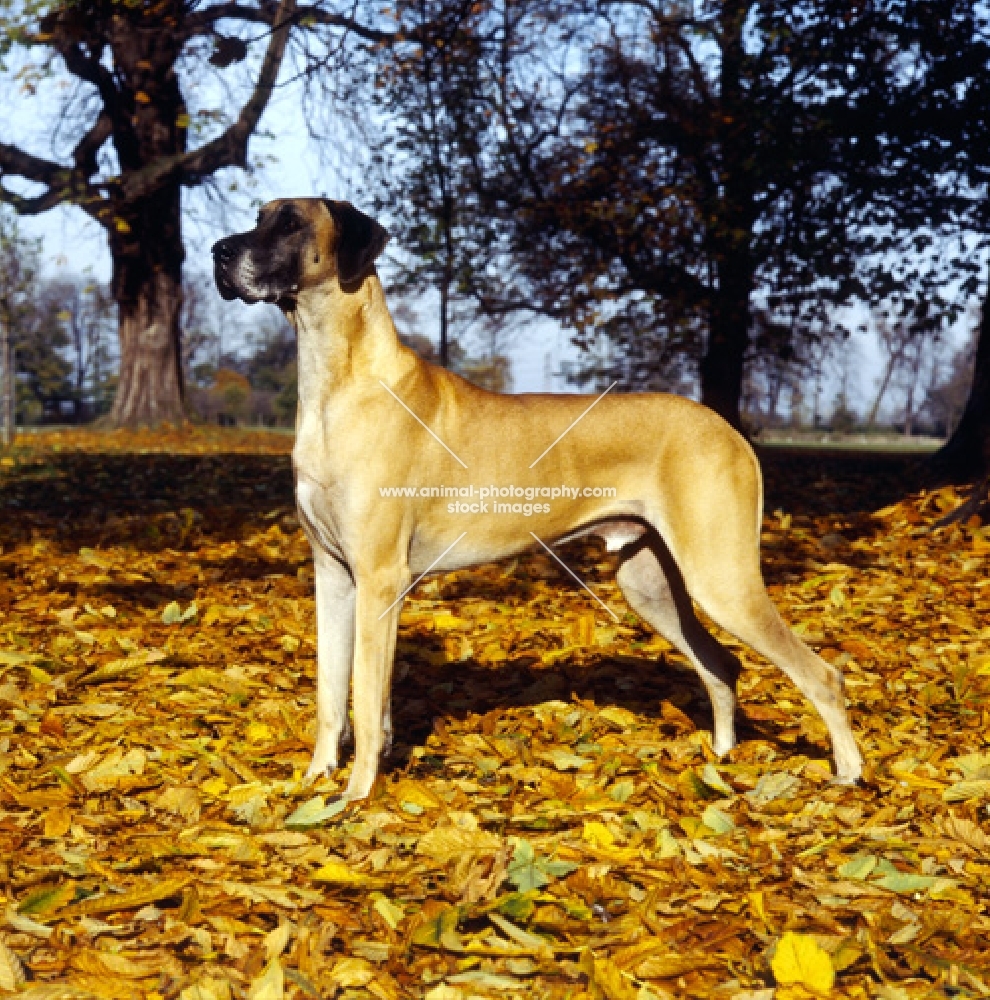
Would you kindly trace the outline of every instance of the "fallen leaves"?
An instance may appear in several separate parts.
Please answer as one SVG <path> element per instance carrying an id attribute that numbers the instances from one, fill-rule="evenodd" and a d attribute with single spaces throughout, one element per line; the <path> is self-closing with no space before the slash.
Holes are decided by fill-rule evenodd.
<path id="1" fill-rule="evenodd" d="M 783 934 L 777 943 L 771 967 L 777 982 L 781 984 L 799 984 L 819 994 L 828 994 L 834 985 L 835 973 L 829 954 L 819 945 L 813 936 L 788 931 Z"/>
<path id="2" fill-rule="evenodd" d="M 0 530 L 0 990 L 29 997 L 260 1000 L 321 996 L 463 1000 L 496 994 L 636 1000 L 721 996 L 792 1000 L 824 995 L 887 998 L 990 994 L 990 701 L 988 529 L 974 522 L 935 530 L 951 491 L 911 495 L 896 462 L 768 458 L 765 569 L 781 613 L 845 675 L 854 728 L 868 762 L 871 784 L 855 790 L 830 785 L 830 751 L 821 721 L 783 677 L 726 638 L 743 663 L 739 747 L 721 761 L 711 751 L 708 696 L 686 663 L 631 615 L 607 621 L 543 554 L 424 581 L 408 599 L 400 628 L 393 709 L 398 749 L 367 803 L 348 805 L 338 799 L 347 771 L 306 788 L 301 781 L 313 745 L 315 646 L 310 553 L 293 515 L 287 436 L 191 432 L 39 435 L 0 468 L 4 516 Z M 590 544 L 567 549 L 566 558 L 611 606 L 624 611 L 609 555 Z"/>

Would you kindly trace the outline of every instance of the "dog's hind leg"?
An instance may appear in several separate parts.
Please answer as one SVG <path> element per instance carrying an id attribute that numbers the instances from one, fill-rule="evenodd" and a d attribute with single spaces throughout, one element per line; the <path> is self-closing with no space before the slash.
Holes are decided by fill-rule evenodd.
<path id="1" fill-rule="evenodd" d="M 758 573 L 750 573 L 727 593 L 722 577 L 704 581 L 691 581 L 696 599 L 713 620 L 782 670 L 815 707 L 829 730 L 834 751 L 837 783 L 855 784 L 862 774 L 862 759 L 848 720 L 841 672 L 813 653 L 785 624 L 764 590 Z"/>
<path id="2" fill-rule="evenodd" d="M 688 592 L 713 621 L 781 669 L 816 708 L 830 732 L 835 758 L 837 781 L 854 784 L 862 774 L 862 761 L 846 713 L 841 672 L 817 656 L 786 626 L 767 594 L 761 574 L 759 554 L 762 489 L 759 466 L 749 446 L 735 434 L 716 435 L 713 427 L 705 450 L 683 451 L 672 457 L 666 470 L 671 482 L 685 485 L 683 489 L 668 490 L 653 522 L 657 525 L 679 569 Z"/>
<path id="3" fill-rule="evenodd" d="M 312 760 L 304 780 L 309 781 L 338 768 L 341 741 L 347 738 L 350 730 L 347 713 L 354 644 L 355 587 L 347 567 L 314 546 L 314 559 L 317 625 L 317 734 Z"/>
<path id="4" fill-rule="evenodd" d="M 681 651 L 698 672 L 712 702 L 714 721 L 713 748 L 718 755 L 725 755 L 735 744 L 734 716 L 736 705 L 735 685 L 740 667 L 738 660 L 713 637 L 697 618 L 679 571 L 659 538 L 652 534 L 626 547 L 616 579 L 628 603 L 636 613 Z"/>

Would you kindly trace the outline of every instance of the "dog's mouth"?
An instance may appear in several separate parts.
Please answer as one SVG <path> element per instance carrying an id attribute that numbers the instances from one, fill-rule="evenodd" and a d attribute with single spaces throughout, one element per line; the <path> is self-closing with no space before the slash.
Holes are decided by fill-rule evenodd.
<path id="1" fill-rule="evenodd" d="M 239 291 L 229 277 L 223 265 L 218 262 L 215 265 L 214 273 L 215 283 L 222 298 L 226 301 L 231 301 L 241 296 Z"/>
<path id="2" fill-rule="evenodd" d="M 219 292 L 225 300 L 239 299 L 248 304 L 253 304 L 261 301 L 287 308 L 293 306 L 299 290 L 298 282 L 285 272 L 285 267 L 270 269 L 261 274 L 253 256 L 237 237 L 229 237 L 216 243 L 212 249 L 214 261 L 214 279 Z"/>

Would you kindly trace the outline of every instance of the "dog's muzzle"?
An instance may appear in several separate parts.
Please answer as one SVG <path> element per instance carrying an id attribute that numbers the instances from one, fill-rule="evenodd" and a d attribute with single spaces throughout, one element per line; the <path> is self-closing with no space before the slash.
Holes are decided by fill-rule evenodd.
<path id="1" fill-rule="evenodd" d="M 216 242 L 211 249 L 214 260 L 214 268 L 215 282 L 222 297 L 228 301 L 239 297 L 240 293 L 232 279 L 230 273 L 240 251 L 236 245 L 233 237 L 227 237 Z"/>

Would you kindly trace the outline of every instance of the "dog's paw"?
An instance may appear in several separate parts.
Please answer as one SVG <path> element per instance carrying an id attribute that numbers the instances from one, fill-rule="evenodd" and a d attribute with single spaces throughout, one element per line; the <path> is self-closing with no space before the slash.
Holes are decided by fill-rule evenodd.
<path id="1" fill-rule="evenodd" d="M 337 762 L 334 760 L 322 761 L 315 755 L 301 780 L 304 785 L 309 785 L 322 778 L 329 777 L 337 768 Z"/>
<path id="2" fill-rule="evenodd" d="M 834 786 L 843 787 L 857 787 L 863 783 L 863 779 L 861 774 L 843 775 L 833 775 L 828 782 Z"/>

